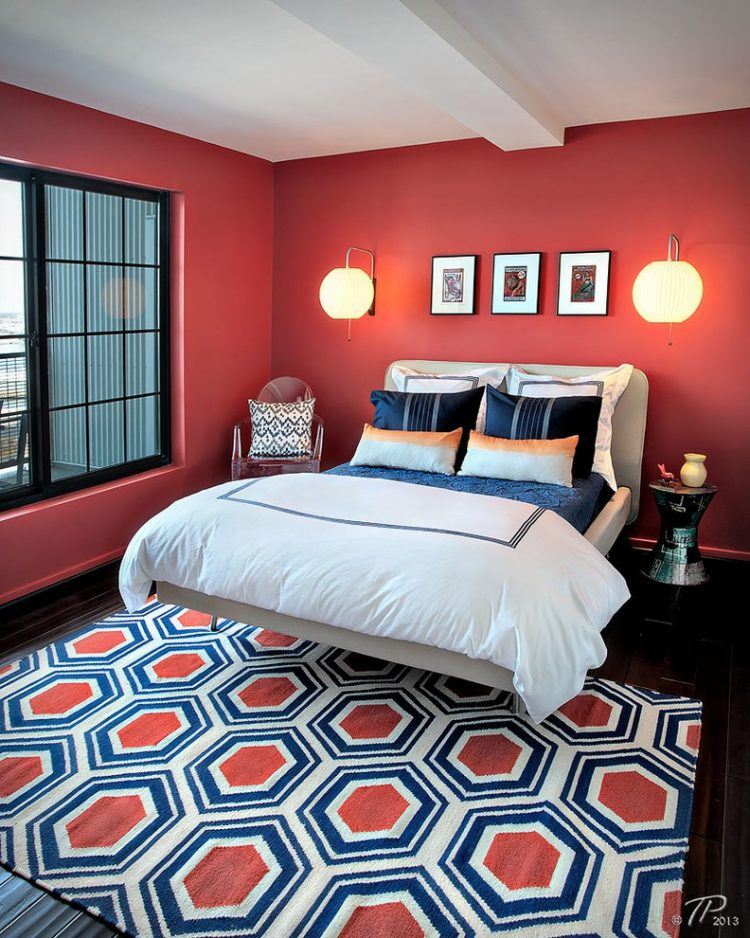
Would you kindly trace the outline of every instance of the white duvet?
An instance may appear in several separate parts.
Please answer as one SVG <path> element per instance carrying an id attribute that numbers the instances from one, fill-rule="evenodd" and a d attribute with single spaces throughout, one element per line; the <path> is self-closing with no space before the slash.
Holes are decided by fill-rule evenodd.
<path id="1" fill-rule="evenodd" d="M 607 651 L 599 633 L 629 596 L 624 579 L 590 543 L 560 516 L 529 504 L 486 495 L 455 492 L 396 481 L 331 475 L 296 474 L 221 485 L 180 500 L 147 522 L 133 537 L 120 568 L 120 590 L 129 611 L 145 604 L 154 580 L 363 633 L 413 641 L 491 661 L 514 672 L 514 685 L 533 719 L 539 722 L 581 690 L 587 670 L 603 663 Z"/>

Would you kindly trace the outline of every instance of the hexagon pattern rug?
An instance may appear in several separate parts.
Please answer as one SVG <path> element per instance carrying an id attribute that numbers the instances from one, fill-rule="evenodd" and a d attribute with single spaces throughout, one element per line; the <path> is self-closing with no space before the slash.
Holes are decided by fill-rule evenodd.
<path id="1" fill-rule="evenodd" d="M 509 933 L 520 936 L 675 936 L 702 714 L 697 702 L 598 680 L 539 727 L 509 714 L 507 694 L 227 621 L 213 634 L 204 615 L 154 602 L 135 616 L 122 613 L 0 670 L 0 858 L 6 866 L 133 936 L 319 936 L 412 938 Z"/>

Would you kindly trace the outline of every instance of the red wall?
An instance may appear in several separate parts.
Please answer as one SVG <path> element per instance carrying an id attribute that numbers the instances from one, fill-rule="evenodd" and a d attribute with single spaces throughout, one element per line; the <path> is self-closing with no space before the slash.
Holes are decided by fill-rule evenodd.
<path id="1" fill-rule="evenodd" d="M 319 411 L 326 420 L 326 453 L 329 463 L 348 458 L 370 412 L 369 389 L 381 386 L 386 365 L 398 358 L 598 364 L 634 363 L 647 373 L 651 387 L 644 476 L 653 478 L 657 460 L 677 471 L 684 451 L 707 452 L 710 478 L 721 488 L 701 527 L 705 543 L 722 552 L 750 559 L 750 513 L 746 482 L 750 458 L 750 300 L 750 110 L 570 129 L 564 148 L 503 153 L 482 139 L 289 162 L 276 165 L 275 179 L 272 371 L 307 378 L 319 397 Z M 683 257 L 696 265 L 704 280 L 705 300 L 693 319 L 675 329 L 674 345 L 668 348 L 666 328 L 645 323 L 633 310 L 630 288 L 637 273 L 648 261 L 664 257 L 670 230 L 681 238 Z M 376 317 L 354 322 L 352 344 L 345 341 L 346 324 L 327 319 L 317 303 L 318 285 L 329 268 L 342 265 L 346 247 L 353 243 L 376 251 Z M 559 250 L 613 250 L 610 315 L 600 319 L 555 317 Z M 492 252 L 543 251 L 542 316 L 489 316 Z M 431 255 L 480 253 L 478 315 L 471 317 L 429 317 Z M 652 538 L 656 530 L 655 513 L 647 492 L 636 534 Z"/>
<path id="2" fill-rule="evenodd" d="M 246 398 L 268 379 L 270 348 L 273 168 L 267 161 L 0 83 L 0 156 L 56 169 L 105 177 L 174 191 L 173 219 L 173 466 L 144 475 L 0 515 L 0 603 L 119 555 L 136 528 L 151 515 L 187 492 L 227 479 L 232 422 L 246 412 Z"/>

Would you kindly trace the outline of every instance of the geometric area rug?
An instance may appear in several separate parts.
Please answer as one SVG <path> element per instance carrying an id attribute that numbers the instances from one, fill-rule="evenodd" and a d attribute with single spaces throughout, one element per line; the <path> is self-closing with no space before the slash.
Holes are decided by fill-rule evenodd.
<path id="1" fill-rule="evenodd" d="M 203 614 L 153 602 L 136 614 L 120 613 L 0 670 L 0 859 L 5 866 L 131 936 L 218 936 L 405 938 L 508 934 L 516 936 L 676 936 L 701 719 L 700 703 L 597 679 L 542 725 L 511 715 L 505 693 L 227 621 L 213 634 Z"/>

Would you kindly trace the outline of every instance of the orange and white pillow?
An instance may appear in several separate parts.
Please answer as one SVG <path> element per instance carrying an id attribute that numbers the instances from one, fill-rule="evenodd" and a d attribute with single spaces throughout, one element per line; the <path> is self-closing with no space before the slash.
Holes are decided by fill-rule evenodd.
<path id="1" fill-rule="evenodd" d="M 464 475 L 555 484 L 568 487 L 572 487 L 572 466 L 578 440 L 578 436 L 557 439 L 521 440 L 492 437 L 471 431 L 468 448 L 458 475 Z"/>
<path id="2" fill-rule="evenodd" d="M 354 466 L 368 466 L 411 469 L 421 471 L 453 475 L 455 471 L 456 454 L 461 441 L 463 430 L 459 428 L 450 432 L 403 431 L 381 429 L 365 424 L 362 436 L 350 464 Z"/>

